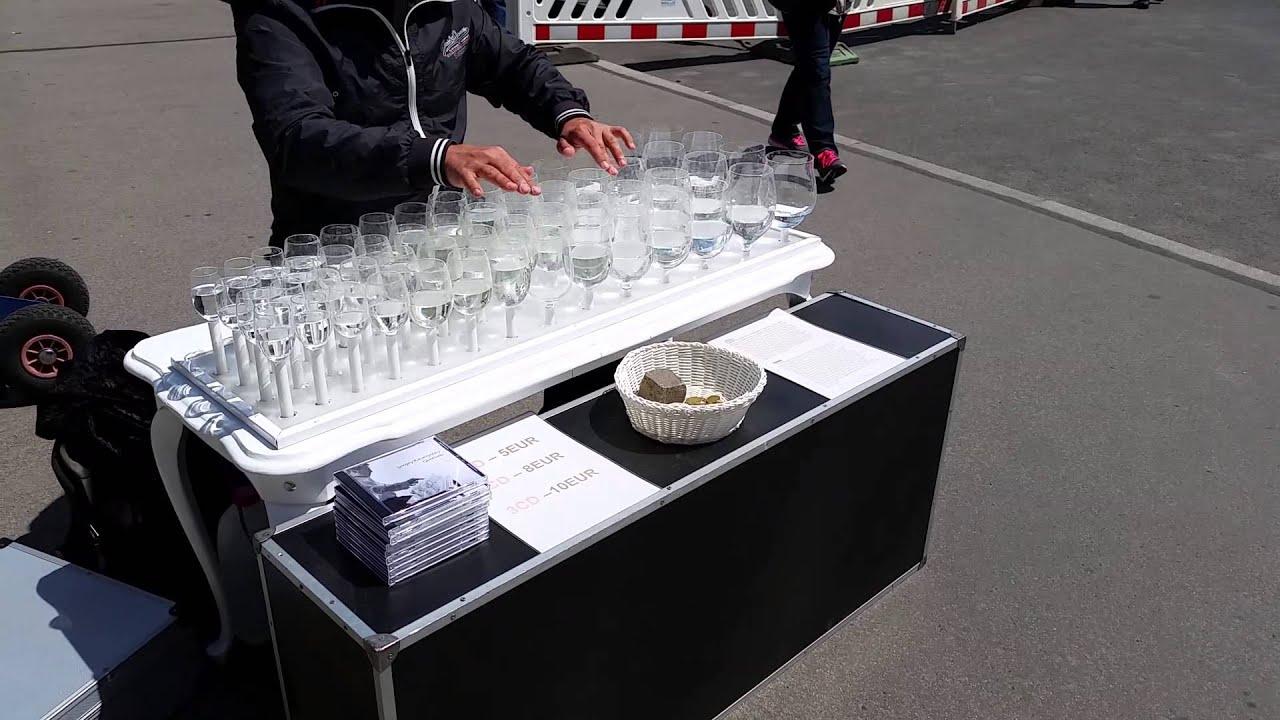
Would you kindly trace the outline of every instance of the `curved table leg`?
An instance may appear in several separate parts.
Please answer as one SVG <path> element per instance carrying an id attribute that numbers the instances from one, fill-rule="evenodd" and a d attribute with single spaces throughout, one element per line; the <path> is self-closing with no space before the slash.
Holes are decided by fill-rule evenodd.
<path id="1" fill-rule="evenodd" d="M 179 463 L 179 446 L 184 428 L 181 418 L 166 408 L 160 407 L 154 417 L 151 427 L 152 446 L 157 468 L 170 502 L 202 569 L 214 597 L 219 619 L 219 635 L 205 650 L 211 657 L 220 658 L 226 655 L 231 646 L 230 621 L 226 599 L 219 574 L 216 550 L 204 527 L 188 480 Z"/>

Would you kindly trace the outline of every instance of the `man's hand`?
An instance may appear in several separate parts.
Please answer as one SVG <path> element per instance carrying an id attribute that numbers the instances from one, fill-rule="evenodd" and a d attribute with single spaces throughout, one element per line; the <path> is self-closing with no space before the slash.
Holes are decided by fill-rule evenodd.
<path id="1" fill-rule="evenodd" d="M 540 194 L 540 190 L 532 180 L 533 169 L 519 164 L 506 150 L 498 146 L 482 146 L 463 144 L 452 144 L 447 148 L 444 164 L 447 180 L 453 186 L 462 188 L 479 198 L 484 195 L 480 180 L 488 180 L 501 189 L 522 194 Z"/>
<path id="2" fill-rule="evenodd" d="M 607 125 L 585 117 L 575 117 L 564 123 L 557 146 L 558 151 L 566 157 L 573 157 L 578 149 L 586 150 L 601 168 L 612 175 L 617 175 L 617 166 L 626 166 L 623 148 L 635 149 L 636 145 L 630 133 L 624 127 Z"/>

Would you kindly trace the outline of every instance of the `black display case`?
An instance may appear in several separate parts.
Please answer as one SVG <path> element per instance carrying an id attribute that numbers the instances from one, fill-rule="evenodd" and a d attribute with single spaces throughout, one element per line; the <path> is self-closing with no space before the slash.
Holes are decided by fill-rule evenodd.
<path id="1" fill-rule="evenodd" d="M 713 718 L 816 641 L 923 564 L 963 338 L 942 328 L 846 294 L 828 294 L 793 308 L 796 317 L 903 358 L 897 368 L 831 401 L 773 373 L 738 431 L 718 443 L 689 447 L 660 445 L 632 431 L 617 393 L 607 387 L 542 415 L 552 426 L 661 489 L 650 500 L 549 551 L 538 553 L 495 523 L 489 541 L 389 589 L 337 544 L 330 509 L 316 510 L 261 538 L 261 567 L 285 704 L 293 720 L 418 718 L 659 719 Z"/>

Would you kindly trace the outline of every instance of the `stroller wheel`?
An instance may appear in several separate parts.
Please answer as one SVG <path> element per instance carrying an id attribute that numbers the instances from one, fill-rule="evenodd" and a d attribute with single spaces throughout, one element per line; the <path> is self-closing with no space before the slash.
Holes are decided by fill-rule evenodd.
<path id="1" fill-rule="evenodd" d="M 93 326 L 83 317 L 70 308 L 47 304 L 24 307 L 0 321 L 0 381 L 38 396 L 53 386 L 61 369 L 86 347 L 94 335 Z"/>

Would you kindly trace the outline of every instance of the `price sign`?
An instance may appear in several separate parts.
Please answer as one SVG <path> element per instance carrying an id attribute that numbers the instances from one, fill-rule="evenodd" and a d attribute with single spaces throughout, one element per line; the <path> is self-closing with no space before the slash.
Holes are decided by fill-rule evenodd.
<path id="1" fill-rule="evenodd" d="M 632 474 L 573 440 L 538 417 L 530 416 L 455 448 L 457 452 L 488 476 L 491 491 L 490 518 L 539 551 L 545 551 L 659 491 L 655 486 Z"/>

